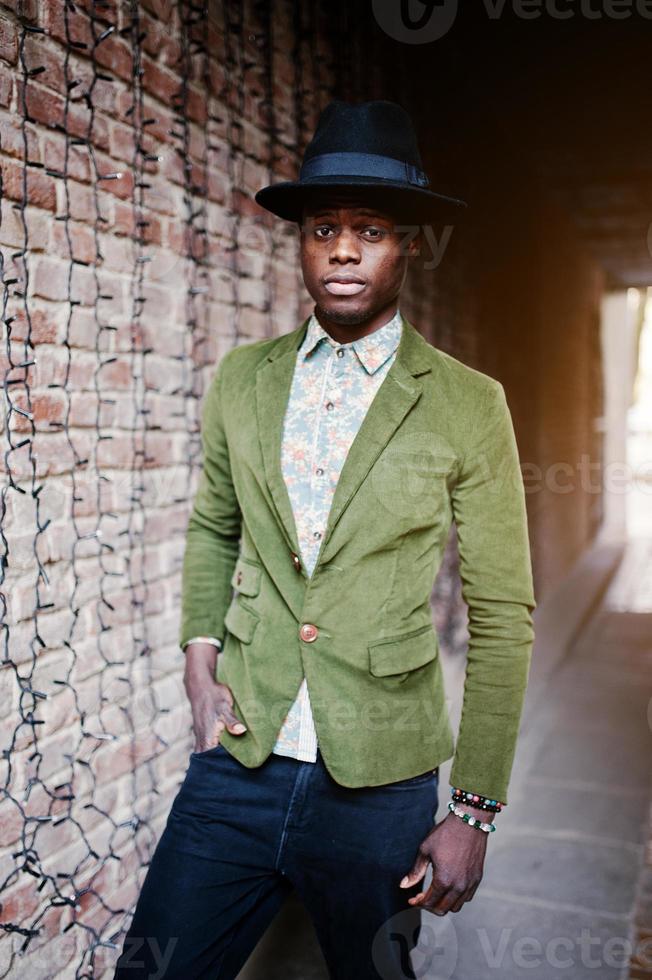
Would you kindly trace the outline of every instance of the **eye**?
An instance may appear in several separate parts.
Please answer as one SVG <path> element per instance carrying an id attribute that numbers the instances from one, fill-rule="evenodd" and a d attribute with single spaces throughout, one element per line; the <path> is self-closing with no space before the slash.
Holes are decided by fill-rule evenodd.
<path id="1" fill-rule="evenodd" d="M 368 226 L 363 229 L 363 233 L 373 241 L 378 241 L 385 237 L 386 233 L 384 229 L 379 228 L 375 226 Z"/>
<path id="2" fill-rule="evenodd" d="M 329 232 L 332 232 L 332 227 L 328 225 L 319 225 L 314 228 L 314 232 L 317 238 L 322 240 L 327 237 Z"/>

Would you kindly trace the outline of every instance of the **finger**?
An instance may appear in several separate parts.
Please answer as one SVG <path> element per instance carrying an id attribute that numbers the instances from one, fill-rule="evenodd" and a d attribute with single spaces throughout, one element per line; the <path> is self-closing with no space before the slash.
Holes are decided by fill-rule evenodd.
<path id="1" fill-rule="evenodd" d="M 247 731 L 246 726 L 236 717 L 229 705 L 224 705 L 221 709 L 219 719 L 231 734 L 241 734 Z"/>
<path id="2" fill-rule="evenodd" d="M 408 899 L 409 903 L 428 909 L 429 911 L 433 911 L 452 889 L 453 886 L 438 880 L 435 874 L 431 880 L 429 888 L 424 892 L 418 894 L 412 898 Z"/>
<path id="3" fill-rule="evenodd" d="M 455 913 L 459 912 L 465 903 L 465 902 L 469 900 L 469 893 L 470 892 L 466 891 L 460 895 L 460 897 L 454 903 L 450 908 L 451 912 Z"/>
<path id="4" fill-rule="evenodd" d="M 452 887 L 450 887 L 433 902 L 428 907 L 430 911 L 437 915 L 442 916 L 448 913 L 457 902 L 461 896 L 460 892 Z"/>
<path id="5" fill-rule="evenodd" d="M 419 854 L 412 868 L 403 878 L 400 883 L 400 888 L 410 888 L 424 877 L 429 865 L 429 858 L 425 855 Z"/>
<path id="6" fill-rule="evenodd" d="M 479 886 L 481 879 L 480 879 L 469 889 L 466 901 L 471 901 L 475 894 Z"/>

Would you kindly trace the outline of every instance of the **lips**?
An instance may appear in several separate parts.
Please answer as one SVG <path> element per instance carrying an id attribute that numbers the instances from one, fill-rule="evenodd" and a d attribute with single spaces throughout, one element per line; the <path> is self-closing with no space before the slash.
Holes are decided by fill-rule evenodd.
<path id="1" fill-rule="evenodd" d="M 366 282 L 357 276 L 343 274 L 341 275 L 331 275 L 324 280 L 325 287 L 332 295 L 354 295 L 362 291 L 366 286 Z"/>

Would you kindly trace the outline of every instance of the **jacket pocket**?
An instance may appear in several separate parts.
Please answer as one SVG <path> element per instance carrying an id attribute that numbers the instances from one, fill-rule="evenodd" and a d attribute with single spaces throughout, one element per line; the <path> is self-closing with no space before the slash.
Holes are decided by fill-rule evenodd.
<path id="1" fill-rule="evenodd" d="M 431 624 L 417 630 L 368 643 L 369 669 L 374 676 L 382 677 L 405 673 L 422 666 L 435 659 L 438 654 L 438 639 Z"/>
<path id="2" fill-rule="evenodd" d="M 259 593 L 260 589 L 262 566 L 252 560 L 239 556 L 234 569 L 230 585 L 243 595 L 254 597 Z"/>
<path id="3" fill-rule="evenodd" d="M 256 628 L 260 621 L 260 617 L 251 609 L 243 604 L 237 596 L 233 598 L 225 616 L 224 623 L 227 630 L 233 635 L 246 644 L 251 643 Z"/>

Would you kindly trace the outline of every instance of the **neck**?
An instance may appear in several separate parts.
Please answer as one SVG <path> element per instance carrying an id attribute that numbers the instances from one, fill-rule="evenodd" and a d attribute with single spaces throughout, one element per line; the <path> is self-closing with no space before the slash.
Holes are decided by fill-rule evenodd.
<path id="1" fill-rule="evenodd" d="M 398 298 L 366 319 L 353 323 L 344 323 L 327 315 L 321 308 L 315 306 L 314 313 L 319 323 L 335 341 L 342 344 L 354 341 L 372 333 L 389 323 L 395 315 L 398 309 Z"/>

